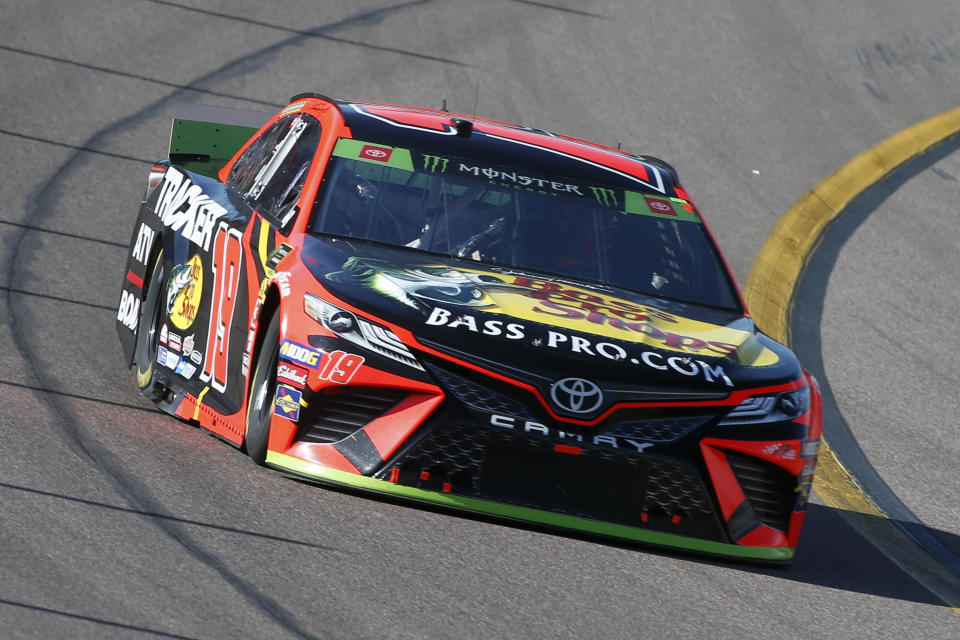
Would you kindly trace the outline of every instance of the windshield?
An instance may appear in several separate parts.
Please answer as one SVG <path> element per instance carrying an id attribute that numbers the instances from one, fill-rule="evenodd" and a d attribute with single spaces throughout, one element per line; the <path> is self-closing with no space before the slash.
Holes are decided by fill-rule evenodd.
<path id="1" fill-rule="evenodd" d="M 452 156 L 444 156 L 343 138 L 337 144 L 310 228 L 315 233 L 341 235 L 397 245 L 481 263 L 529 269 L 633 290 L 648 295 L 730 309 L 738 308 L 737 298 L 717 252 L 692 205 L 678 198 L 657 196 L 542 174 L 526 169 L 490 165 Z"/>

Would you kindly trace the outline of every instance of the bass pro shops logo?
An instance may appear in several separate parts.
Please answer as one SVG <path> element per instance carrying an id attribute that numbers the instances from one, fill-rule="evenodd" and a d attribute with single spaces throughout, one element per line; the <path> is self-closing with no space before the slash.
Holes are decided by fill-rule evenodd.
<path id="1" fill-rule="evenodd" d="M 603 404 L 603 393 L 597 385 L 587 380 L 579 378 L 564 378 L 554 383 L 550 389 L 550 397 L 556 407 L 566 412 L 580 414 L 588 414 L 594 412 Z"/>
<path id="2" fill-rule="evenodd" d="M 174 266 L 167 288 L 167 312 L 172 323 L 178 328 L 182 330 L 188 329 L 193 323 L 196 317 L 203 288 L 202 262 L 199 254 L 195 254 L 186 264 Z"/>

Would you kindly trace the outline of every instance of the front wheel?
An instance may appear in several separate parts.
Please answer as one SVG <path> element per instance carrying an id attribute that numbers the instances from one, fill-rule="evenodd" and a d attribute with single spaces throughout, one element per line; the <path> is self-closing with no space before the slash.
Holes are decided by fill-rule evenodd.
<path id="1" fill-rule="evenodd" d="M 246 430 L 244 444 L 247 453 L 258 465 L 263 465 L 265 461 L 277 381 L 276 375 L 279 357 L 280 315 L 278 311 L 271 316 L 266 328 L 256 360 L 251 384 L 246 417 Z"/>

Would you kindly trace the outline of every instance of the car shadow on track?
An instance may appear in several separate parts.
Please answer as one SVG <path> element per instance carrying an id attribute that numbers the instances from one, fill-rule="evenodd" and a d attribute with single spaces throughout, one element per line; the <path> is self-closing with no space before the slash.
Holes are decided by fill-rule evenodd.
<path id="1" fill-rule="evenodd" d="M 789 569 L 758 567 L 749 570 L 790 580 L 836 589 L 927 604 L 946 606 L 941 600 L 931 593 L 870 543 L 848 523 L 848 518 L 869 529 L 874 525 L 882 525 L 883 518 L 870 515 L 843 511 L 817 504 L 808 504 L 805 524 L 794 563 Z M 948 548 L 960 550 L 960 536 L 931 529 L 932 533 Z M 960 589 L 960 576 L 955 581 Z"/>
<path id="2" fill-rule="evenodd" d="M 883 519 L 868 515 L 848 512 L 808 502 L 804 527 L 793 564 L 787 565 L 766 565 L 701 555 L 679 550 L 669 550 L 640 543 L 626 542 L 568 530 L 560 530 L 520 521 L 506 522 L 501 518 L 484 514 L 455 510 L 427 503 L 418 503 L 415 508 L 449 516 L 490 523 L 551 535 L 555 535 L 643 553 L 649 553 L 748 572 L 835 589 L 938 606 L 947 606 L 872 545 L 848 523 L 847 519 L 862 519 L 880 524 Z M 285 474 L 289 480 L 309 485 L 319 485 L 329 490 L 374 500 L 411 507 L 409 500 L 382 494 L 373 495 L 355 488 L 329 484 Z M 960 552 L 960 536 L 938 530 L 928 529 L 945 547 Z M 956 586 L 960 590 L 960 576 Z"/>

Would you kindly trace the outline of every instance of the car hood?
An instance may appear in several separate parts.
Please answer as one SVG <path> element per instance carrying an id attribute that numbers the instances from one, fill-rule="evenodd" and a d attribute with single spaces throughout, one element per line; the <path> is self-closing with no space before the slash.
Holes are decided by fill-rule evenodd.
<path id="1" fill-rule="evenodd" d="M 553 379 L 572 376 L 645 386 L 727 393 L 735 388 L 792 381 L 801 375 L 800 365 L 788 349 L 756 330 L 752 320 L 735 311 L 724 311 L 644 296 L 635 292 L 514 268 L 503 268 L 406 249 L 348 241 L 308 237 L 304 245 L 304 263 L 322 286 L 338 298 L 376 317 L 410 330 L 423 346 L 493 369 L 519 370 Z"/>

